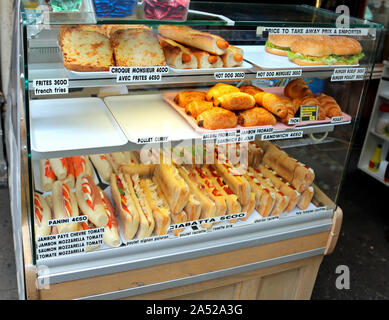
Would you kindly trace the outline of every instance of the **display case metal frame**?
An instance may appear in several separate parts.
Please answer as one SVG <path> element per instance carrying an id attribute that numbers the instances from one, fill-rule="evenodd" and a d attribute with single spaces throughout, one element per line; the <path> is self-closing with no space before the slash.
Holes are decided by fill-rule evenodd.
<path id="1" fill-rule="evenodd" d="M 168 241 L 156 252 L 152 246 L 146 244 L 135 249 L 127 247 L 88 253 L 82 256 L 71 256 L 34 263 L 33 234 L 31 227 L 32 203 L 30 199 L 32 192 L 32 181 L 30 164 L 28 98 L 24 95 L 29 88 L 28 82 L 24 80 L 26 40 L 19 3 L 15 11 L 15 18 L 13 73 L 7 111 L 7 144 L 9 167 L 11 204 L 19 295 L 19 299 L 120 299 L 132 297 L 152 295 L 171 290 L 179 293 L 182 287 L 189 288 L 208 282 L 207 289 L 214 288 L 215 282 L 232 277 L 239 277 L 244 274 L 285 266 L 312 258 L 318 258 L 311 263 L 315 266 L 310 277 L 310 284 L 299 298 L 309 298 L 318 267 L 324 254 L 330 253 L 335 246 L 342 221 L 342 211 L 318 189 L 320 201 L 331 209 L 312 215 L 302 216 L 295 220 L 280 220 L 275 224 L 254 225 L 243 228 L 237 228 L 226 237 L 224 232 L 216 232 L 205 235 L 206 242 L 198 243 L 194 241 L 196 236 Z M 151 277 L 149 281 L 135 281 L 139 275 L 141 279 L 146 279 L 151 273 L 161 275 Z M 182 269 L 191 265 L 194 268 L 181 273 Z M 171 273 L 162 273 L 167 268 L 171 268 Z M 217 265 L 203 262 L 214 260 Z M 200 292 L 187 289 L 181 292 Z M 169 297 L 162 294 L 158 297 Z M 71 290 L 78 287 L 79 291 Z M 132 260 L 127 260 L 130 255 Z"/>

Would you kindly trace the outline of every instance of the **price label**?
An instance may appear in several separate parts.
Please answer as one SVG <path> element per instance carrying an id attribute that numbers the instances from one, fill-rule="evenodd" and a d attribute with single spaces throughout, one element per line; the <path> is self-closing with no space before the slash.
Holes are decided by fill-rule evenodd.
<path id="1" fill-rule="evenodd" d="M 152 66 L 148 67 L 110 67 L 110 73 L 116 76 L 117 83 L 134 82 L 155 82 L 162 81 L 162 75 L 170 72 L 169 66 Z"/>
<path id="2" fill-rule="evenodd" d="M 45 95 L 64 94 L 68 94 L 69 80 L 68 78 L 60 78 L 56 79 L 34 79 L 33 82 L 33 86 L 35 95 Z"/>
<path id="3" fill-rule="evenodd" d="M 362 80 L 365 78 L 365 74 L 366 68 L 336 68 L 333 73 L 331 77 L 331 82 L 338 81 L 353 81 Z"/>
<path id="4" fill-rule="evenodd" d="M 136 141 L 137 144 L 157 143 L 161 143 L 169 141 L 169 137 L 167 136 L 161 136 L 157 137 L 150 137 L 138 138 Z"/>
<path id="5" fill-rule="evenodd" d="M 94 246 L 98 246 L 104 243 L 103 242 L 104 228 L 95 228 L 93 229 L 71 232 L 39 237 L 37 241 L 37 246 L 36 250 L 37 258 L 40 259 L 50 258 L 63 256 L 86 252 L 87 247 Z"/>
<path id="6" fill-rule="evenodd" d="M 303 131 L 293 131 L 291 132 L 283 132 L 267 134 L 263 134 L 261 137 L 261 140 L 275 140 L 282 139 L 299 138 L 303 137 Z"/>
<path id="7" fill-rule="evenodd" d="M 300 122 L 309 121 L 316 121 L 318 117 L 318 106 L 300 106 L 299 110 L 300 114 Z"/>
<path id="8" fill-rule="evenodd" d="M 290 118 L 288 122 L 288 125 L 292 125 L 300 123 L 300 118 Z"/>
<path id="9" fill-rule="evenodd" d="M 119 83 L 132 82 L 157 82 L 162 81 L 162 74 L 157 73 L 154 73 L 150 74 L 118 74 L 117 77 L 116 81 Z"/>
<path id="10" fill-rule="evenodd" d="M 300 77 L 302 74 L 302 69 L 297 69 L 299 70 L 284 70 L 262 71 L 258 71 L 256 75 L 256 78 L 260 79 L 263 78 L 277 78 L 296 77 Z"/>
<path id="11" fill-rule="evenodd" d="M 214 74 L 214 78 L 217 80 L 223 80 L 240 79 L 244 79 L 245 77 L 245 73 L 243 72 L 215 72 Z"/>
<path id="12" fill-rule="evenodd" d="M 338 116 L 340 117 L 332 117 L 331 119 L 331 123 L 340 123 L 344 121 L 344 117 L 342 116 Z"/>
<path id="13" fill-rule="evenodd" d="M 270 34 L 284 34 L 307 35 L 322 35 L 320 34 L 329 35 L 343 35 L 341 36 L 347 35 L 352 36 L 350 35 L 361 36 L 366 36 L 370 33 L 368 28 L 312 28 L 288 27 L 290 28 L 284 27 L 257 27 L 257 35 L 261 36 L 263 32 L 267 32 Z"/>

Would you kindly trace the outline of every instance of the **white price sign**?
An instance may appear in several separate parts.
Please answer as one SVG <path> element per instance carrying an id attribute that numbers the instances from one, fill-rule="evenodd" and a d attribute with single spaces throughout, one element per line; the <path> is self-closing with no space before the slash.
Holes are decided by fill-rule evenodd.
<path id="1" fill-rule="evenodd" d="M 261 136 L 261 140 L 275 140 L 282 139 L 299 138 L 303 137 L 303 131 L 293 131 L 291 132 L 282 132 L 278 133 L 264 134 Z"/>
<path id="2" fill-rule="evenodd" d="M 299 69 L 295 70 L 280 70 L 258 71 L 256 75 L 256 78 L 260 79 L 263 78 L 276 78 L 295 77 L 300 77 L 302 74 L 302 69 Z"/>
<path id="3" fill-rule="evenodd" d="M 365 74 L 366 68 L 336 68 L 333 73 L 331 77 L 331 81 L 352 81 L 363 80 L 365 76 Z"/>
<path id="4" fill-rule="evenodd" d="M 116 76 L 117 83 L 134 82 L 155 82 L 162 81 L 162 75 L 169 73 L 169 66 L 151 66 L 149 67 L 110 67 L 110 73 Z"/>
<path id="5" fill-rule="evenodd" d="M 55 79 L 34 79 L 33 82 L 33 86 L 35 95 L 43 95 L 64 94 L 68 94 L 69 79 L 67 78 L 59 78 Z"/>
<path id="6" fill-rule="evenodd" d="M 214 74 L 214 78 L 217 80 L 225 80 L 240 79 L 244 79 L 245 77 L 245 73 L 243 72 L 215 72 Z"/>
<path id="7" fill-rule="evenodd" d="M 267 32 L 270 34 L 282 34 L 305 35 L 337 35 L 346 36 L 344 35 L 353 36 L 366 36 L 370 33 L 368 28 L 310 28 L 304 27 L 306 28 L 292 27 L 257 27 L 257 35 L 262 35 L 263 32 Z"/>

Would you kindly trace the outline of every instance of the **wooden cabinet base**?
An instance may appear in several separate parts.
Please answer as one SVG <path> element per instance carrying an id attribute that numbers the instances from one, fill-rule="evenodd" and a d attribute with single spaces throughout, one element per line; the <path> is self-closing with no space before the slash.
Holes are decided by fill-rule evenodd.
<path id="1" fill-rule="evenodd" d="M 222 299 L 231 300 L 273 300 L 310 299 L 313 288 L 319 267 L 323 259 L 323 255 L 317 256 L 295 261 L 236 275 L 197 283 L 132 297 L 127 299 L 173 299 L 196 300 L 218 300 Z"/>
<path id="2" fill-rule="evenodd" d="M 328 240 L 330 231 L 313 234 L 231 251 L 185 260 L 100 276 L 59 283 L 50 285 L 49 289 L 40 289 L 35 296 L 31 293 L 27 296 L 41 299 L 63 299 L 86 298 L 121 299 L 125 298 L 136 299 L 282 299 L 309 299 Z"/>

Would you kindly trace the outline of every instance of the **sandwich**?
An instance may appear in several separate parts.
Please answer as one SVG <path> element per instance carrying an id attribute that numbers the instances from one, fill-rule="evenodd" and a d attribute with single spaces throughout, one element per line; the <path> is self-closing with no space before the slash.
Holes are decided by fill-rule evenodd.
<path id="1" fill-rule="evenodd" d="M 282 56 L 288 56 L 288 52 L 290 52 L 290 48 L 292 43 L 297 40 L 301 39 L 301 35 L 281 35 L 269 34 L 268 39 L 265 45 L 265 50 L 270 53 Z"/>
<path id="2" fill-rule="evenodd" d="M 346 65 L 358 64 L 360 59 L 364 57 L 360 43 L 356 40 L 348 37 L 340 36 L 332 36 L 324 40 L 320 40 L 311 38 L 303 37 L 299 40 L 293 42 L 290 48 L 291 50 L 288 54 L 288 59 L 299 65 L 331 65 L 348 64 Z"/>
<path id="3" fill-rule="evenodd" d="M 340 65 L 348 64 L 346 65 L 353 64 L 358 64 L 360 59 L 361 59 L 365 56 L 362 51 L 362 47 L 360 43 L 356 40 L 352 38 L 343 36 L 331 36 L 327 43 L 331 49 L 332 53 L 329 59 L 330 64 L 342 64 Z"/>

